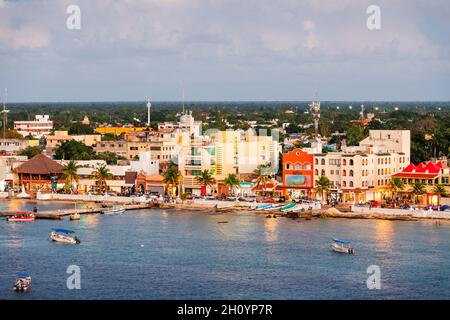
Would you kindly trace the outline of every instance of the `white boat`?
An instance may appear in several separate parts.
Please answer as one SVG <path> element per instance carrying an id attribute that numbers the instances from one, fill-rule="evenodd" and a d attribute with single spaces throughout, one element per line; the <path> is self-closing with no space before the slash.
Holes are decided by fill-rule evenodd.
<path id="1" fill-rule="evenodd" d="M 230 208 L 235 206 L 235 204 L 233 203 L 220 203 L 216 204 L 216 209 L 225 209 Z"/>
<path id="2" fill-rule="evenodd" d="M 77 212 L 74 213 L 70 215 L 70 220 L 79 220 L 81 219 L 81 215 Z"/>
<path id="3" fill-rule="evenodd" d="M 24 292 L 30 290 L 31 288 L 31 277 L 29 274 L 25 273 L 20 273 L 22 274 L 19 274 L 14 285 L 13 286 L 13 290 L 18 291 Z"/>
<path id="4" fill-rule="evenodd" d="M 120 214 L 125 212 L 126 210 L 125 208 L 121 207 L 119 208 L 115 208 L 108 210 L 104 210 L 103 209 L 102 214 L 111 215 Z"/>
<path id="5" fill-rule="evenodd" d="M 349 254 L 353 254 L 354 252 L 353 246 L 352 248 L 350 245 L 350 241 L 346 240 L 337 239 L 333 239 L 333 243 L 330 246 L 331 250 L 332 250 L 339 253 Z"/>
<path id="6" fill-rule="evenodd" d="M 52 228 L 52 233 L 51 231 L 50 237 L 52 241 L 65 243 L 70 244 L 79 244 L 80 240 L 75 236 L 73 236 L 69 235 L 75 233 L 74 231 L 65 229 L 57 228 Z"/>

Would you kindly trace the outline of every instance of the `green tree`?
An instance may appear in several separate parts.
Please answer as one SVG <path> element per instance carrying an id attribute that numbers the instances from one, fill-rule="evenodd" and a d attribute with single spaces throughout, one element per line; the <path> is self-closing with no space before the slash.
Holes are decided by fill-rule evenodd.
<path id="1" fill-rule="evenodd" d="M 204 170 L 202 171 L 201 171 L 200 175 L 195 177 L 195 180 L 200 184 L 206 188 L 208 186 L 212 189 L 216 181 L 212 176 L 211 172 L 208 170 Z"/>
<path id="2" fill-rule="evenodd" d="M 331 186 L 331 182 L 329 178 L 325 176 L 321 176 L 318 180 L 315 181 L 316 187 L 316 192 L 322 199 L 324 202 L 324 195 L 328 193 L 329 189 Z"/>
<path id="3" fill-rule="evenodd" d="M 117 164 L 118 160 L 122 160 L 127 159 L 124 157 L 108 151 L 109 152 L 104 152 L 94 155 L 93 157 L 98 160 L 105 160 L 108 165 L 113 165 Z"/>
<path id="4" fill-rule="evenodd" d="M 80 123 L 75 123 L 70 126 L 68 130 L 69 135 L 83 135 L 92 134 L 94 133 L 94 129 L 89 125 Z"/>
<path id="5" fill-rule="evenodd" d="M 441 185 L 435 185 L 433 189 L 433 193 L 437 194 L 444 197 L 448 195 L 447 191 L 446 190 L 445 186 Z"/>
<path id="6" fill-rule="evenodd" d="M 64 179 L 66 183 L 70 185 L 70 190 L 73 191 L 73 182 L 77 182 L 79 181 L 79 177 L 77 173 L 77 170 L 81 167 L 73 160 L 71 160 L 64 166 L 63 171 L 62 178 Z"/>
<path id="7" fill-rule="evenodd" d="M 416 181 L 412 186 L 412 190 L 411 190 L 415 197 L 414 198 L 414 203 L 417 203 L 417 199 L 419 195 L 422 195 L 427 192 L 426 191 L 424 184 L 419 181 Z"/>
<path id="8" fill-rule="evenodd" d="M 174 193 L 174 189 L 177 190 L 180 184 L 182 177 L 181 173 L 175 165 L 170 165 L 167 170 L 163 173 L 163 180 L 166 185 L 166 190 L 169 190 L 169 194 L 173 196 L 177 194 L 176 190 Z"/>
<path id="9" fill-rule="evenodd" d="M 99 165 L 96 170 L 92 172 L 92 176 L 93 174 L 95 181 L 96 179 L 96 184 L 100 192 L 104 192 L 106 189 L 106 180 L 109 179 L 113 178 L 113 175 L 106 166 L 107 165 Z"/>
<path id="10" fill-rule="evenodd" d="M 398 192 L 404 189 L 405 187 L 405 185 L 402 179 L 397 177 L 395 177 L 391 179 L 389 183 L 389 187 L 392 191 L 395 199 L 398 200 Z M 394 201 L 394 205 L 395 207 L 395 203 Z"/>
<path id="11" fill-rule="evenodd" d="M 7 129 L 5 138 L 8 139 L 18 139 L 22 140 L 25 138 L 22 135 L 15 130 L 8 130 Z M 3 138 L 3 135 L 2 136 Z"/>
<path id="12" fill-rule="evenodd" d="M 254 173 L 256 177 L 256 182 L 255 180 L 256 186 L 262 185 L 263 194 L 265 197 L 266 193 L 267 184 L 271 182 L 272 180 L 271 172 L 269 170 L 269 166 L 267 165 L 259 165 L 254 171 Z"/>
<path id="13" fill-rule="evenodd" d="M 73 140 L 63 142 L 56 150 L 55 153 L 55 159 L 80 160 L 91 160 L 95 158 L 94 153 L 92 148 L 84 144 L 84 143 Z"/>
<path id="14" fill-rule="evenodd" d="M 37 155 L 42 153 L 42 151 L 40 147 L 38 146 L 29 146 L 24 149 L 20 150 L 17 154 L 23 156 L 27 156 L 29 160 L 30 159 Z"/>
<path id="15" fill-rule="evenodd" d="M 240 182 L 239 179 L 236 174 L 228 174 L 226 178 L 223 180 L 223 184 L 227 187 L 227 190 L 231 191 L 231 194 L 235 194 L 234 193 L 235 188 L 240 186 Z"/>

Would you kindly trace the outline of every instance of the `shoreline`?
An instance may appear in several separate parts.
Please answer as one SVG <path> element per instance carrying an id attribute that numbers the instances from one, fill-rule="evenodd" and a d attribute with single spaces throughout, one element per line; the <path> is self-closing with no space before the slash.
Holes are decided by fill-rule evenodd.
<path id="1" fill-rule="evenodd" d="M 434 213 L 434 215 L 428 216 L 419 210 L 422 214 L 414 216 L 414 212 L 404 210 L 400 213 L 396 213 L 399 209 L 382 209 L 387 212 L 377 212 L 377 208 L 371 208 L 368 213 L 364 208 L 359 208 L 359 212 L 356 210 L 343 212 L 333 207 L 329 208 L 315 209 L 302 212 L 293 212 L 289 213 L 281 212 L 277 209 L 256 211 L 249 206 L 249 204 L 239 203 L 234 206 L 222 208 L 216 208 L 216 202 L 210 203 L 183 203 L 161 203 L 158 207 L 150 203 L 119 204 L 129 210 L 156 209 L 167 209 L 179 211 L 186 210 L 205 213 L 224 214 L 249 214 L 266 215 L 267 218 L 271 218 L 284 217 L 294 219 L 329 218 L 368 219 L 372 219 L 398 221 L 428 221 L 432 220 L 439 221 L 450 221 L 450 212 L 442 212 Z M 81 209 L 64 209 L 48 210 L 37 212 L 36 219 L 60 219 L 73 213 L 76 211 L 80 214 L 99 214 L 104 208 L 96 205 L 97 203 L 91 200 L 77 200 L 65 199 L 61 200 L 51 199 L 0 199 L 0 201 L 27 201 L 41 203 L 56 203 L 60 202 L 65 203 L 91 203 L 95 206 Z M 0 211 L 0 217 L 5 217 L 16 212 L 9 210 Z M 114 204 L 114 201 L 103 201 L 102 203 Z M 394 211 L 389 214 L 390 210 Z"/>

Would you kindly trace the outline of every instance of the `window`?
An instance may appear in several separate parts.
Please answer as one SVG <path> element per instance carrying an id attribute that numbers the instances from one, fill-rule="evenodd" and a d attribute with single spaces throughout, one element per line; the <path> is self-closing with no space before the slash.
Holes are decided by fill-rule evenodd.
<path id="1" fill-rule="evenodd" d="M 315 173 L 314 173 L 317 177 L 319 175 L 318 170 L 319 169 L 315 169 Z"/>
<path id="2" fill-rule="evenodd" d="M 350 187 L 353 187 L 354 185 L 353 181 L 350 181 Z"/>
<path id="3" fill-rule="evenodd" d="M 321 176 L 325 176 L 325 171 L 323 168 L 321 171 Z"/>
<path id="4" fill-rule="evenodd" d="M 315 164 L 318 165 L 318 159 L 316 157 L 315 162 Z"/>
<path id="5" fill-rule="evenodd" d="M 346 170 L 342 170 L 342 174 L 343 176 L 347 176 L 347 174 Z"/>
<path id="6" fill-rule="evenodd" d="M 353 174 L 353 170 L 350 170 L 349 172 L 349 176 L 353 177 L 354 173 Z"/>
<path id="7" fill-rule="evenodd" d="M 350 159 L 350 165 L 353 166 L 354 164 L 354 163 L 353 159 Z"/>
<path id="8" fill-rule="evenodd" d="M 290 163 L 286 163 L 286 170 L 290 170 Z"/>
<path id="9" fill-rule="evenodd" d="M 346 159 L 343 159 L 342 163 L 344 164 L 342 165 L 346 165 L 347 163 Z"/>
<path id="10" fill-rule="evenodd" d="M 347 185 L 346 181 L 343 181 L 343 187 L 347 187 Z"/>
<path id="11" fill-rule="evenodd" d="M 321 159 L 321 165 L 325 165 L 325 159 Z"/>

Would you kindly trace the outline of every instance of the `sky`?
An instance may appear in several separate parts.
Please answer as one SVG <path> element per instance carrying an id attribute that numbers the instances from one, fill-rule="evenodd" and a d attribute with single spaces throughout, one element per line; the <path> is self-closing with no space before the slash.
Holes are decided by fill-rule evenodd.
<path id="1" fill-rule="evenodd" d="M 317 98 L 321 100 L 434 101 L 450 101 L 450 1 L 446 0 L 162 0 L 0 0 L 0 88 L 8 88 L 8 100 L 15 102 L 86 101 L 143 101 L 150 97 L 155 101 L 181 101 L 183 89 L 185 101 L 262 101 L 308 101 Z M 80 7 L 81 29 L 68 29 L 66 24 L 70 4 Z M 381 30 L 370 30 L 366 23 L 370 15 L 366 11 L 370 5 L 379 5 Z"/>

